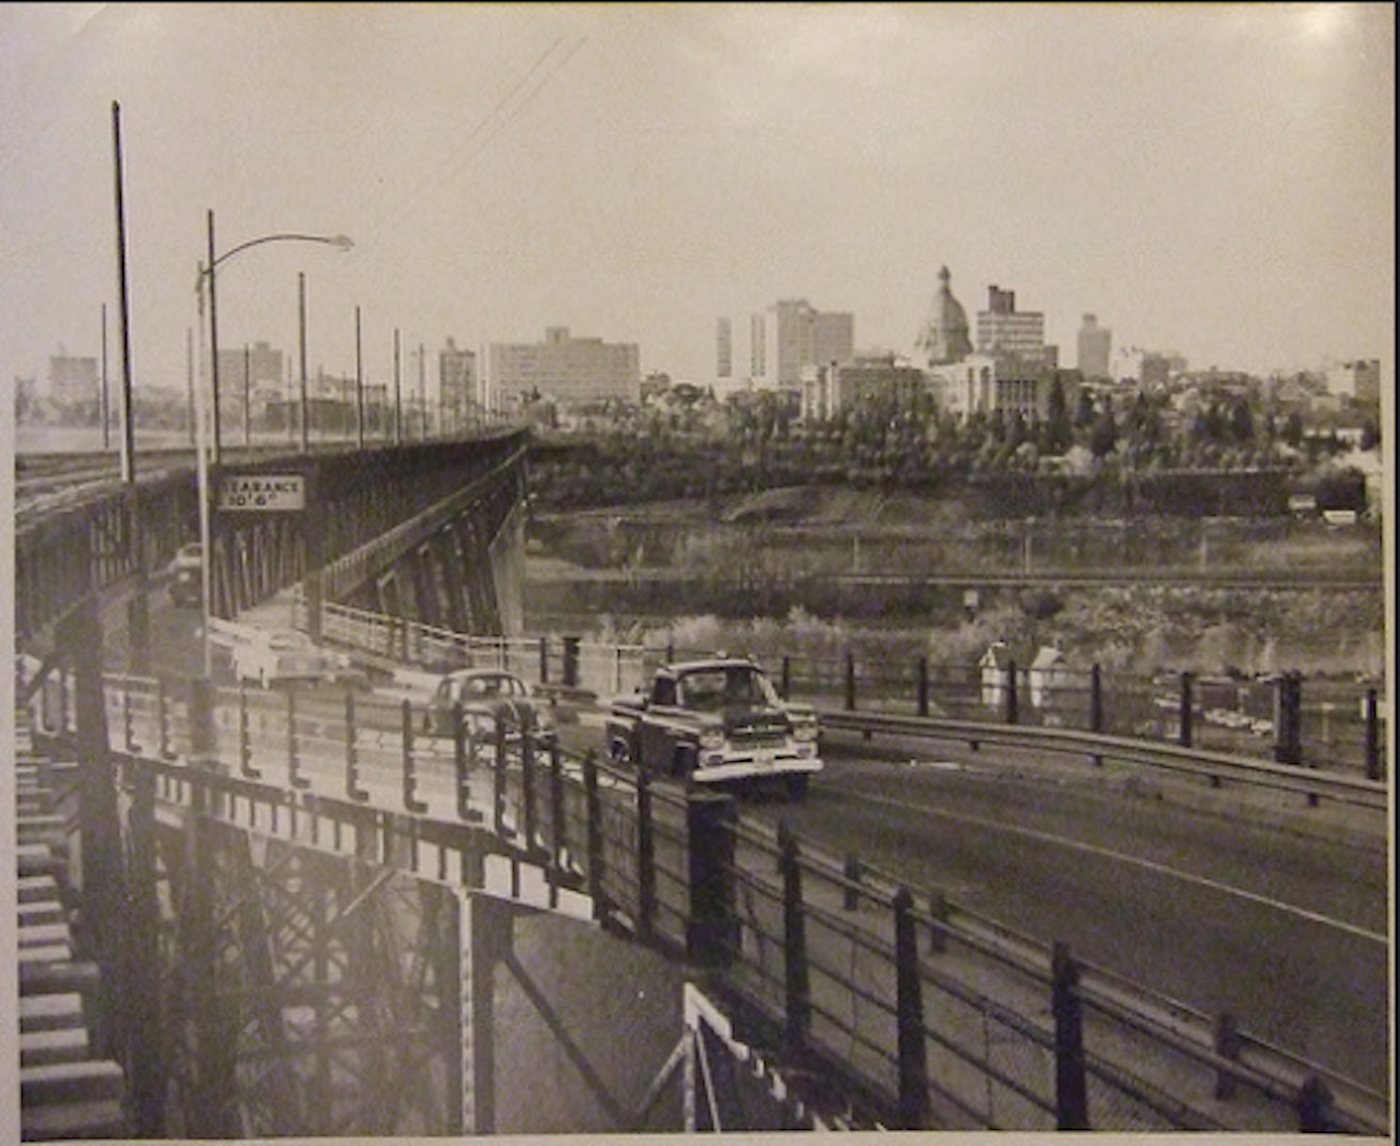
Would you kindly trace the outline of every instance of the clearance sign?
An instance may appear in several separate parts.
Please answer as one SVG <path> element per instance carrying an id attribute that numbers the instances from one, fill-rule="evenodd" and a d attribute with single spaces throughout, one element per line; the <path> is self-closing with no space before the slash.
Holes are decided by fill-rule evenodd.
<path id="1" fill-rule="evenodd" d="M 223 475 L 219 487 L 218 508 L 222 510 L 276 512 L 301 510 L 305 508 L 305 477 L 300 474 L 281 475 L 269 474 L 251 475 Z"/>

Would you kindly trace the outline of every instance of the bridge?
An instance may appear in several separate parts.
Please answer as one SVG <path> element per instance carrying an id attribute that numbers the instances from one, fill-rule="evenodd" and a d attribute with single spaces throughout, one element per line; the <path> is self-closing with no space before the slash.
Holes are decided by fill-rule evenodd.
<path id="1" fill-rule="evenodd" d="M 149 575 L 188 537 L 199 506 L 189 476 L 145 483 L 46 520 L 17 537 L 16 632 L 32 668 L 22 682 L 21 899 L 21 1048 L 24 1138 L 107 1136 L 249 1137 L 338 1134 L 460 1134 L 498 1131 L 827 1128 L 1339 1130 L 1380 1134 L 1389 1123 L 1389 1098 L 1084 963 L 1061 945 L 1045 949 L 953 903 L 754 820 L 725 797 L 698 797 L 560 746 L 499 740 L 484 751 L 423 734 L 411 700 L 251 692 L 202 678 L 182 685 L 152 672 L 139 605 L 128 610 L 131 672 L 104 673 L 100 600 Z M 559 667 L 518 637 L 528 435 L 508 429 L 469 440 L 329 458 L 269 459 L 243 472 L 264 482 L 298 476 L 304 507 L 264 513 L 234 507 L 216 512 L 210 559 L 214 618 L 252 624 L 271 601 L 316 635 L 393 665 L 440 667 L 486 656 L 533 658 L 532 676 L 569 687 L 591 672 L 620 673 L 624 650 L 564 649 Z M 1369 777 L 1308 792 L 1373 805 L 1385 786 Z M 543 1069 L 567 1126 L 529 1124 Z M 1308 779 L 1281 765 L 1269 773 L 1290 789 Z M 1211 760 L 1179 746 L 1174 761 L 1205 769 Z M 1128 749 L 1099 736 L 1087 755 Z M 942 735 L 978 735 L 950 722 Z"/>

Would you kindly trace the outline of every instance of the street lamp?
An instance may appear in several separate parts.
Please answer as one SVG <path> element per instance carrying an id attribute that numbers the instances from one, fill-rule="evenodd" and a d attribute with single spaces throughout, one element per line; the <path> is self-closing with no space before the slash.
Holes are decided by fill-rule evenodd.
<path id="1" fill-rule="evenodd" d="M 207 262 L 200 265 L 196 288 L 199 298 L 201 319 L 203 315 L 204 288 L 207 281 L 209 302 L 210 384 L 212 399 L 212 461 L 215 466 L 219 463 L 221 446 L 216 289 L 215 269 L 234 256 L 252 247 L 275 242 L 307 242 L 334 246 L 341 250 L 350 250 L 354 242 L 344 234 L 320 235 L 292 232 L 269 234 L 243 242 L 216 256 L 215 245 L 214 212 L 209 208 L 207 215 Z"/>
<path id="2" fill-rule="evenodd" d="M 207 213 L 207 262 L 199 264 L 196 284 L 202 332 L 205 286 L 207 282 L 209 301 L 209 352 L 211 409 L 207 417 L 203 407 L 204 389 L 199 389 L 200 407 L 195 418 L 198 438 L 196 453 L 198 494 L 200 503 L 199 525 L 201 550 L 204 675 L 212 678 L 212 653 L 209 628 L 212 614 L 212 563 L 210 487 L 209 469 L 220 464 L 219 384 L 216 294 L 215 273 L 217 267 L 234 256 L 252 247 L 275 242 L 306 242 L 330 245 L 346 251 L 353 246 L 353 240 L 342 234 L 328 236 L 293 232 L 269 234 L 240 243 L 219 255 L 215 254 L 214 212 L 210 208 Z"/>

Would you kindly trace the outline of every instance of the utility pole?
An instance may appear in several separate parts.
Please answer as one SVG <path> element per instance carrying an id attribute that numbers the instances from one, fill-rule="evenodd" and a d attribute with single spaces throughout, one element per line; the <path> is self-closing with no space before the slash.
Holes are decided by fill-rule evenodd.
<path id="1" fill-rule="evenodd" d="M 307 375 L 306 330 L 306 293 L 304 272 L 298 272 L 299 323 L 300 412 L 301 453 L 305 456 L 309 451 L 309 417 Z"/>

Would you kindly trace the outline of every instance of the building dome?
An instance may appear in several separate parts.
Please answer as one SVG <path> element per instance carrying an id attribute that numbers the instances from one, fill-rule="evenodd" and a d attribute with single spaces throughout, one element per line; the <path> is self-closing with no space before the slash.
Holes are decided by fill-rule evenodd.
<path id="1" fill-rule="evenodd" d="M 928 366 L 951 364 L 962 360 L 972 353 L 967 317 L 963 307 L 952 294 L 949 285 L 951 276 L 947 266 L 942 266 L 939 273 L 940 286 L 928 320 L 916 344 L 918 349 L 926 353 Z"/>

